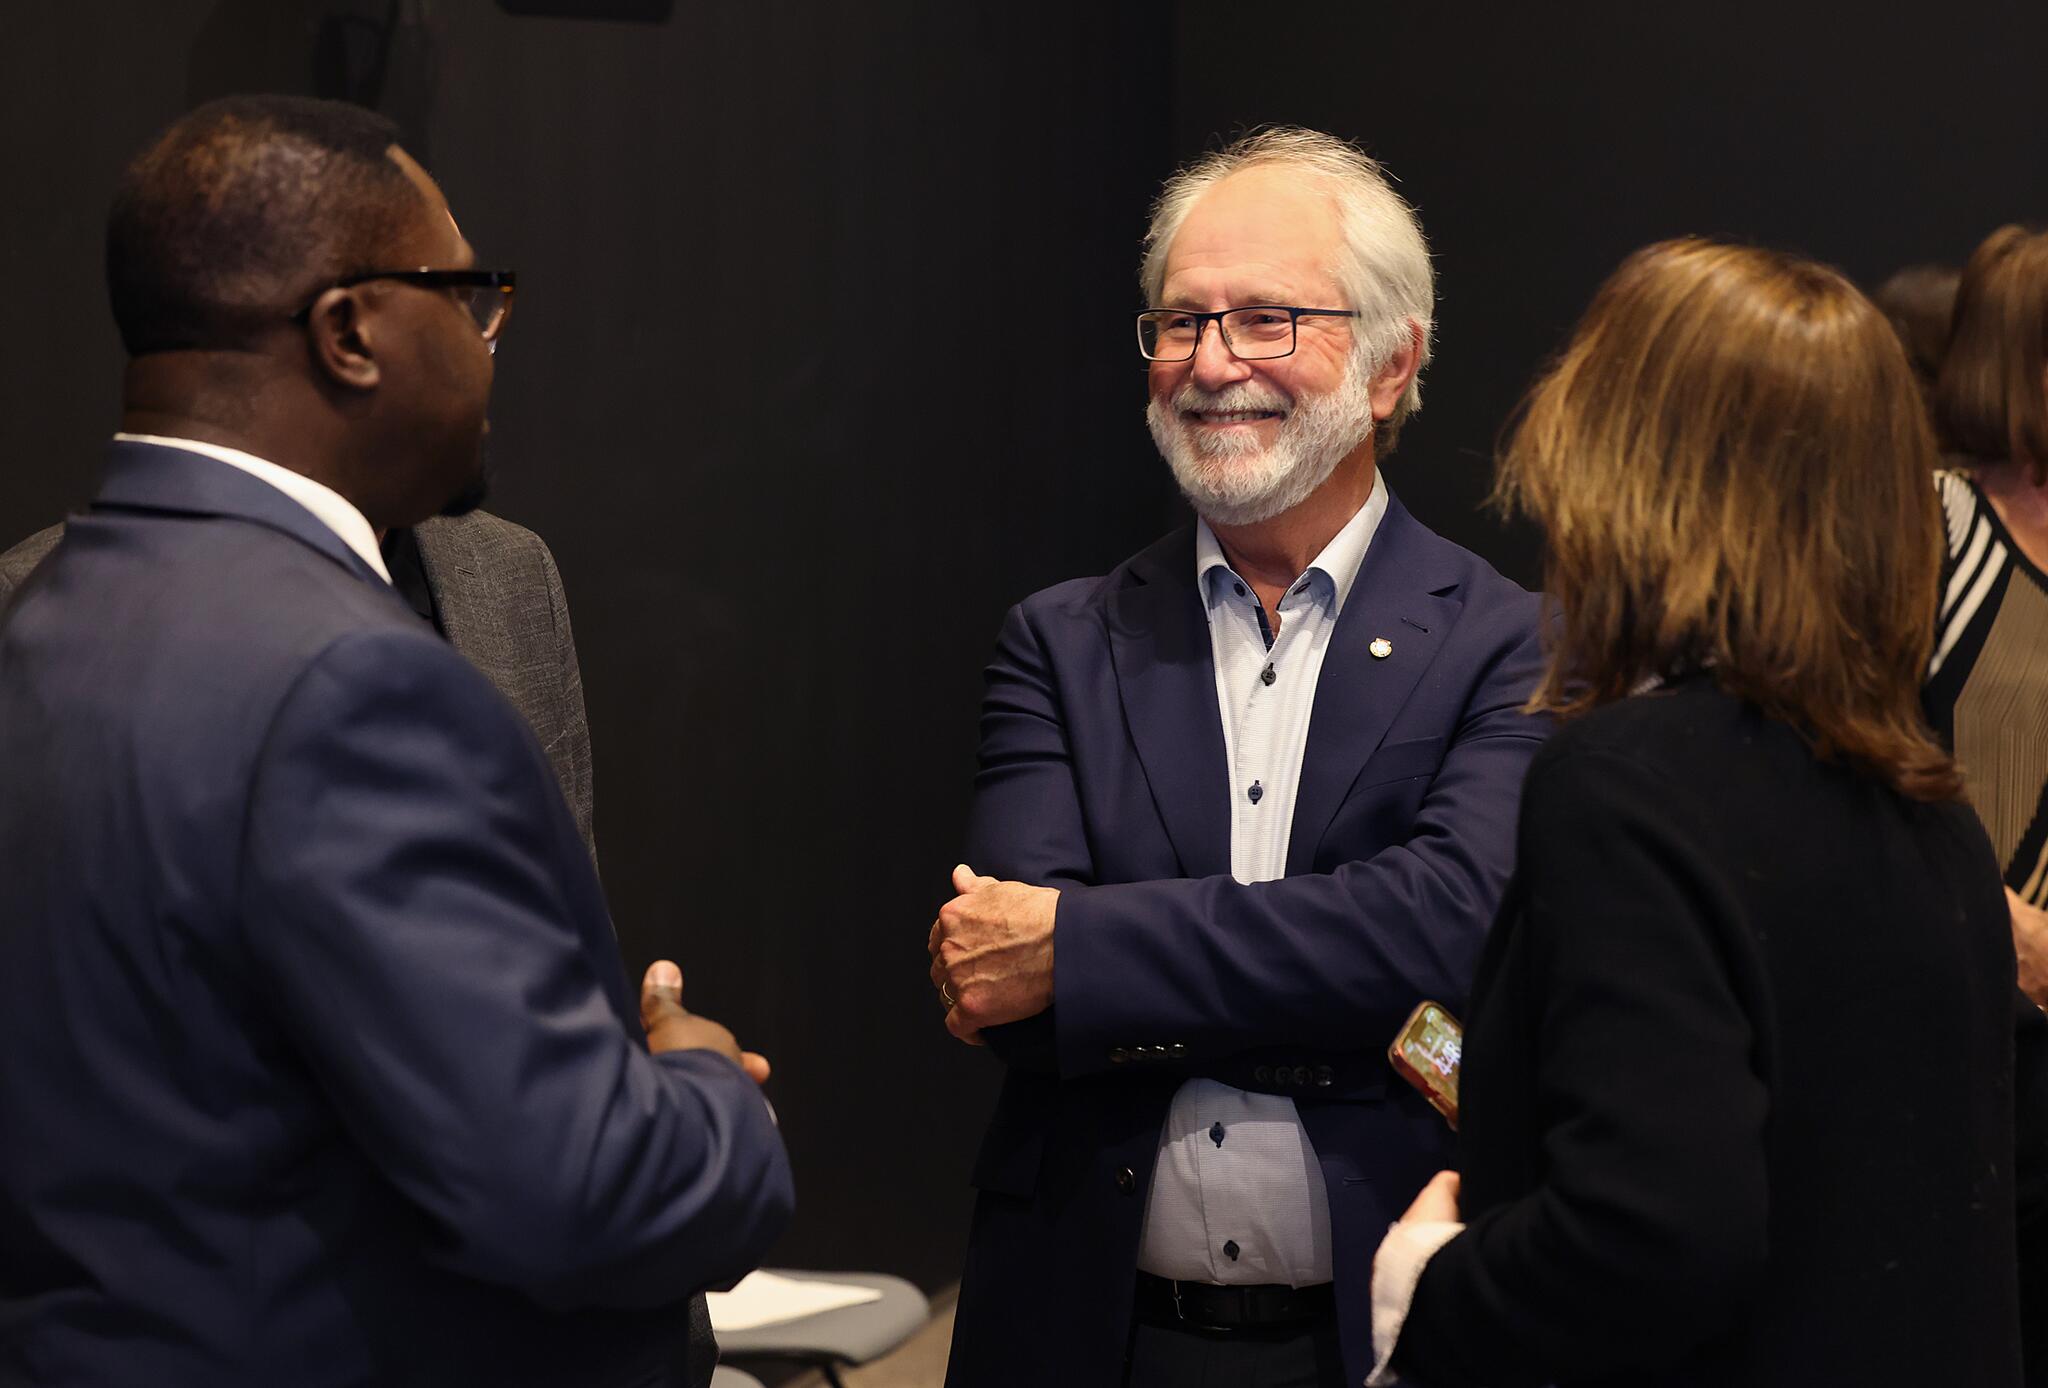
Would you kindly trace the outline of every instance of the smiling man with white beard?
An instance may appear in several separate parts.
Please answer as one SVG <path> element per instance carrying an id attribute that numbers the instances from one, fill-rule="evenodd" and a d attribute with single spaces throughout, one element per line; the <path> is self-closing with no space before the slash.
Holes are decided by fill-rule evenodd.
<path id="1" fill-rule="evenodd" d="M 1197 519 L 1109 573 L 1043 590 L 1009 612 L 990 668 L 968 852 L 929 937 L 930 975 L 953 1035 L 986 1045 L 1007 1067 L 1002 1098 L 972 1175 L 979 1192 L 948 1378 L 958 1388 L 1107 1388 L 1211 1382 L 1266 1388 L 1359 1383 L 1370 1368 L 1370 1250 L 1446 1153 L 1448 1132 L 1420 1097 L 1390 1082 L 1386 1045 L 1421 998 L 1460 1006 L 1509 867 L 1519 782 L 1547 726 L 1520 711 L 1540 672 L 1536 599 L 1414 520 L 1381 483 L 1376 464 L 1420 401 L 1416 377 L 1430 353 L 1434 277 L 1417 219 L 1369 157 L 1333 136 L 1280 128 L 1248 137 L 1169 179 L 1148 231 L 1137 339 L 1149 366 L 1149 426 Z"/>

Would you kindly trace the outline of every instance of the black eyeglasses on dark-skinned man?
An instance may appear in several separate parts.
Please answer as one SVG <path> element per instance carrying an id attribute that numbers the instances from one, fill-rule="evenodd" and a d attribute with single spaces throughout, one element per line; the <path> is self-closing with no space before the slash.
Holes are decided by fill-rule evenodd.
<path id="1" fill-rule="evenodd" d="M 393 281 L 425 288 L 466 291 L 458 295 L 493 353 L 511 311 L 517 275 L 511 270 L 450 269 L 420 268 L 412 270 L 371 271 L 345 276 L 324 287 L 320 292 L 375 281 Z M 303 324 L 309 320 L 312 309 L 311 303 L 294 315 L 292 321 Z"/>

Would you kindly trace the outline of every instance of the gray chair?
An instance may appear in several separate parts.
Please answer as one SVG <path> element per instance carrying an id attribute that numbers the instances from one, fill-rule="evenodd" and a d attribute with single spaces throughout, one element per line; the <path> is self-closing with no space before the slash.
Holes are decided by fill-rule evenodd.
<path id="1" fill-rule="evenodd" d="M 717 1335 L 723 1360 L 795 1362 L 818 1369 L 832 1388 L 844 1388 L 838 1369 L 868 1363 L 902 1344 L 930 1319 L 930 1303 L 917 1287 L 901 1278 L 875 1273 L 828 1273 L 765 1269 L 791 1280 L 837 1283 L 879 1290 L 882 1299 L 745 1330 L 719 1330 Z"/>

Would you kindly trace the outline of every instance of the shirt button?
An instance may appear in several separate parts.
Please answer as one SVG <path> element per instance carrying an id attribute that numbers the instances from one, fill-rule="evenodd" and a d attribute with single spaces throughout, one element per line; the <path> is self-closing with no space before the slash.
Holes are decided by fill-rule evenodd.
<path id="1" fill-rule="evenodd" d="M 1252 786 L 1248 788 L 1247 795 L 1250 802 L 1255 805 L 1262 799 L 1264 793 L 1260 782 L 1255 780 Z"/>
<path id="2" fill-rule="evenodd" d="M 1223 1246 L 1223 1251 L 1230 1260 L 1235 1261 L 1239 1258 L 1240 1250 L 1239 1245 L 1233 1240 L 1227 1240 Z"/>
<path id="3" fill-rule="evenodd" d="M 1269 663 L 1263 669 L 1260 676 L 1262 683 L 1267 686 L 1271 686 L 1277 678 L 1273 665 Z"/>
<path id="4" fill-rule="evenodd" d="M 1214 1144 L 1220 1148 L 1224 1141 L 1225 1135 L 1224 1127 L 1219 1121 L 1214 1123 L 1208 1131 L 1208 1135 Z"/>
<path id="5" fill-rule="evenodd" d="M 1118 1189 L 1121 1193 L 1128 1196 L 1134 1193 L 1135 1187 L 1135 1174 L 1130 1168 L 1126 1167 L 1118 1170 L 1115 1176 L 1115 1182 Z"/>

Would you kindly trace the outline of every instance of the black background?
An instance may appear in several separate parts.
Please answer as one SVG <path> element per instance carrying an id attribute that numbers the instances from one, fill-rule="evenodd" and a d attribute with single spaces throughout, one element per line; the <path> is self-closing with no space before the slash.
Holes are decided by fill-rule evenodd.
<path id="1" fill-rule="evenodd" d="M 970 1200 L 964 1176 L 994 1089 L 994 1064 L 943 1035 L 922 948 L 958 846 L 972 763 L 980 668 L 1003 608 L 1040 585 L 1109 566 L 1177 519 L 1179 505 L 1142 429 L 1142 372 L 1128 337 L 1148 197 L 1173 165 L 1251 122 L 1296 121 L 1362 140 L 1420 208 L 1441 277 L 1438 356 L 1388 481 L 1422 519 L 1533 585 L 1537 542 L 1482 512 L 1494 439 L 1522 389 L 1606 272 L 1633 246 L 1685 231 L 1741 237 L 1811 253 L 1868 282 L 1909 261 L 1958 260 L 1994 225 L 2048 214 L 2048 11 L 2020 0 L 1958 0 L 1936 7 L 1829 4 L 1304 4 L 679 0 L 665 24 L 514 16 L 477 0 L 84 0 L 0 9 L 0 538 L 7 544 L 87 501 L 117 408 L 119 356 L 100 281 L 100 219 L 121 162 L 196 100 L 254 88 L 358 95 L 399 118 L 487 263 L 519 269 L 520 302 L 497 362 L 494 509 L 544 534 L 569 585 L 597 749 L 600 857 L 630 966 L 670 953 L 684 963 L 690 1000 L 774 1058 L 773 1094 L 798 1171 L 801 1211 L 775 1262 L 895 1271 L 934 1287 L 956 1274 Z"/>

